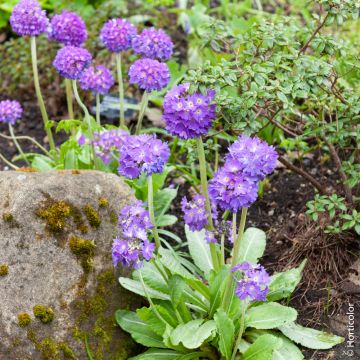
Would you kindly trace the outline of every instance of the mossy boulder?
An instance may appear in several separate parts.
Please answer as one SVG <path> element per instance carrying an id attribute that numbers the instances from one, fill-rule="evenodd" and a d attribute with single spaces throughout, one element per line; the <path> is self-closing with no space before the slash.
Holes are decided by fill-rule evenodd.
<path id="1" fill-rule="evenodd" d="M 114 310 L 121 308 L 133 309 L 141 305 L 141 300 L 120 287 L 117 281 L 118 275 L 127 276 L 126 270 L 114 270 L 111 263 L 111 252 L 112 240 L 117 234 L 115 216 L 122 208 L 133 200 L 132 190 L 115 175 L 94 171 L 57 171 L 45 173 L 0 172 L 0 264 L 6 264 L 6 276 L 0 276 L 0 359 L 88 359 L 85 348 L 85 339 L 95 360 L 126 359 L 136 353 L 136 345 L 114 322 Z"/>

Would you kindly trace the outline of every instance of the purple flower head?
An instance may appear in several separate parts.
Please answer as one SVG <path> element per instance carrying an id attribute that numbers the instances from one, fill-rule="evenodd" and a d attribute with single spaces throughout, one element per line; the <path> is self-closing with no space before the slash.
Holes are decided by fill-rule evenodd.
<path id="1" fill-rule="evenodd" d="M 236 283 L 237 283 L 235 291 L 236 295 L 242 300 L 248 299 L 251 301 L 266 301 L 266 297 L 269 290 L 270 277 L 264 268 L 260 265 L 253 265 L 249 263 L 242 263 L 244 264 L 239 264 L 232 268 L 231 272 L 241 271 L 242 275 L 240 279 L 235 278 Z"/>
<path id="2" fill-rule="evenodd" d="M 275 169 L 278 156 L 273 146 L 270 146 L 265 142 L 256 137 L 252 138 L 242 135 L 229 148 L 229 152 L 226 157 L 225 161 L 232 164 L 232 166 L 237 167 L 244 174 L 258 180 L 262 180 Z"/>
<path id="3" fill-rule="evenodd" d="M 164 99 L 164 113 L 163 118 L 166 123 L 166 128 L 170 134 L 177 136 L 183 139 L 188 139 L 202 136 L 207 134 L 211 127 L 212 123 L 216 116 L 216 105 L 212 102 L 214 101 L 215 91 L 209 89 L 206 95 L 199 93 L 189 94 L 188 92 L 190 84 L 186 83 L 174 87 L 173 89 L 168 92 Z"/>
<path id="4" fill-rule="evenodd" d="M 129 70 L 129 80 L 131 84 L 136 84 L 142 89 L 148 92 L 155 91 L 153 90 L 159 91 L 167 86 L 170 80 L 170 74 L 168 66 L 164 63 L 160 63 L 159 61 L 150 59 L 139 59 L 132 64 Z"/>
<path id="5" fill-rule="evenodd" d="M 216 245 L 217 241 L 217 240 L 214 233 L 208 230 L 206 230 L 205 233 L 205 240 L 208 244 L 215 243 Z"/>
<path id="6" fill-rule="evenodd" d="M 125 207 L 121 210 L 118 221 L 119 227 L 123 235 L 114 239 L 112 251 L 113 264 L 116 266 L 120 263 L 127 267 L 140 268 L 144 259 L 148 261 L 152 258 L 155 250 L 155 245 L 148 240 L 148 232 L 153 226 L 150 220 L 149 212 L 145 210 L 144 205 L 145 204 L 138 200 L 131 205 Z"/>
<path id="7" fill-rule="evenodd" d="M 126 143 L 125 141 L 121 147 L 120 152 L 119 166 L 118 171 L 120 175 L 125 176 L 131 179 L 137 178 L 143 171 L 148 176 L 154 173 L 159 173 L 163 172 L 165 164 L 167 163 L 170 153 L 170 151 L 167 144 L 156 138 L 156 136 L 154 135 L 143 134 L 141 135 L 128 136 Z"/>
<path id="8" fill-rule="evenodd" d="M 46 31 L 49 26 L 49 21 L 44 10 L 42 10 L 40 4 L 35 0 L 21 0 L 13 9 L 10 19 L 10 23 L 14 32 L 20 36 L 37 36 Z"/>
<path id="9" fill-rule="evenodd" d="M 65 45 L 70 46 L 68 45 L 80 47 L 87 39 L 88 34 L 87 31 L 86 26 L 82 18 L 76 13 L 67 11 L 63 11 L 61 14 L 55 15 L 52 19 L 50 23 L 50 27 L 48 30 L 48 36 L 50 40 L 56 41 Z"/>
<path id="10" fill-rule="evenodd" d="M 21 118 L 23 111 L 23 110 L 19 102 L 14 100 L 3 100 L 5 101 L 0 101 L 0 123 L 7 123 L 13 125 Z"/>
<path id="11" fill-rule="evenodd" d="M 132 44 L 133 49 L 135 53 L 147 58 L 153 59 L 157 59 L 163 61 L 170 59 L 173 51 L 173 44 L 170 37 L 161 29 L 149 28 L 142 31 L 140 35 L 138 35 L 133 39 Z"/>
<path id="12" fill-rule="evenodd" d="M 100 94 L 104 95 L 108 93 L 110 89 L 114 84 L 115 82 L 113 77 L 111 71 L 104 66 L 100 65 L 96 66 L 92 66 L 86 69 L 81 75 L 79 80 L 80 85 L 83 90 L 89 90 L 94 92 Z"/>
<path id="13" fill-rule="evenodd" d="M 92 57 L 90 53 L 86 49 L 78 47 L 70 46 L 65 46 L 58 51 L 53 64 L 56 69 L 60 75 L 68 79 L 74 80 L 78 79 L 87 66 L 91 63 Z"/>
<path id="14" fill-rule="evenodd" d="M 244 207 L 249 207 L 257 199 L 258 183 L 249 177 L 243 175 L 239 169 L 231 166 L 232 164 L 225 163 L 224 167 L 218 170 L 214 175 L 213 179 L 210 180 L 209 185 L 209 195 L 213 203 L 217 205 L 224 210 L 228 210 L 235 213 Z"/>
<path id="15" fill-rule="evenodd" d="M 118 18 L 109 20 L 105 23 L 101 31 L 100 35 L 100 39 L 105 46 L 109 51 L 118 53 L 126 50 L 131 48 L 132 39 L 136 36 L 137 32 L 136 27 L 132 24 L 126 20 Z"/>
<path id="16" fill-rule="evenodd" d="M 96 155 L 100 157 L 104 163 L 108 165 L 111 161 L 113 157 L 112 156 L 113 151 L 119 152 L 120 147 L 128 140 L 129 134 L 125 130 L 119 129 L 113 130 L 108 130 L 101 133 L 94 133 L 94 138 L 92 142 L 94 146 Z"/>
<path id="17" fill-rule="evenodd" d="M 205 206 L 205 197 L 202 195 L 195 195 L 193 199 L 190 201 L 187 200 L 186 197 L 183 198 L 181 204 L 185 222 L 189 227 L 191 231 L 199 231 L 206 227 L 208 223 L 207 212 Z"/>

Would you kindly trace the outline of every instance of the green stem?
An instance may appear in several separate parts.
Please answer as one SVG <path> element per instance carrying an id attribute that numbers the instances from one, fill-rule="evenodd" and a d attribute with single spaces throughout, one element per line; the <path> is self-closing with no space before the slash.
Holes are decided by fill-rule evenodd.
<path id="1" fill-rule="evenodd" d="M 51 157 L 51 154 L 39 143 L 34 139 L 28 136 L 15 136 L 14 138 L 18 140 L 28 140 L 30 141 L 40 149 L 47 155 L 50 157 Z M 12 139 L 12 137 L 11 136 L 7 136 L 3 134 L 0 133 L 0 137 L 2 137 L 6 139 Z"/>
<path id="2" fill-rule="evenodd" d="M 238 336 L 236 341 L 235 344 L 232 355 L 231 360 L 235 360 L 236 355 L 238 351 L 238 349 L 240 345 L 243 333 L 244 332 L 245 318 L 246 303 L 244 300 L 241 305 L 242 308 L 241 311 L 240 328 Z"/>
<path id="3" fill-rule="evenodd" d="M 87 108 L 83 102 L 82 102 L 78 92 L 76 80 L 73 80 L 72 82 L 73 90 L 75 97 L 76 100 L 78 104 L 82 109 L 84 113 L 85 117 L 85 121 L 87 125 L 91 132 L 91 128 L 90 115 Z"/>
<path id="4" fill-rule="evenodd" d="M 240 246 L 244 231 L 245 227 L 247 212 L 247 208 L 243 208 L 241 214 L 240 224 L 238 234 L 234 242 L 232 258 L 231 265 L 232 269 L 238 262 Z M 233 288 L 233 282 L 232 275 L 230 272 L 227 277 L 225 290 L 222 304 L 223 310 L 227 311 L 231 301 Z M 236 232 L 236 218 L 233 214 L 233 230 L 235 226 L 235 234 Z"/>
<path id="5" fill-rule="evenodd" d="M 207 177 L 206 164 L 205 153 L 202 139 L 200 136 L 197 140 L 200 172 L 201 184 L 202 189 L 202 193 L 205 198 L 205 204 L 207 212 L 208 218 L 208 226 L 210 231 L 214 231 L 214 228 L 212 216 L 211 206 L 208 193 Z M 217 252 L 215 244 L 210 244 L 210 250 L 214 269 L 217 270 L 219 269 L 219 261 Z"/>
<path id="6" fill-rule="evenodd" d="M 96 93 L 96 121 L 99 126 L 101 126 L 100 113 L 100 94 L 98 93 Z"/>
<path id="7" fill-rule="evenodd" d="M 30 163 L 26 157 L 24 153 L 15 136 L 12 125 L 9 122 L 9 131 L 12 139 L 17 149 L 22 157 L 25 161 L 28 166 L 30 166 Z"/>
<path id="8" fill-rule="evenodd" d="M 0 159 L 2 160 L 9 166 L 13 169 L 16 170 L 20 168 L 18 167 L 17 166 L 13 164 L 9 161 L 0 153 Z"/>
<path id="9" fill-rule="evenodd" d="M 149 176 L 148 177 L 148 205 L 149 209 L 150 219 L 153 225 L 153 229 L 152 230 L 156 246 L 157 252 L 161 246 L 161 242 L 158 233 L 156 225 L 156 221 L 155 217 L 153 199 L 154 194 L 153 193 L 153 176 L 151 175 Z"/>
<path id="10" fill-rule="evenodd" d="M 135 134 L 139 134 L 142 126 L 142 122 L 148 103 L 149 93 L 146 91 L 144 91 L 141 102 L 140 107 L 140 109 L 137 123 L 136 127 Z"/>
<path id="11" fill-rule="evenodd" d="M 124 89 L 122 73 L 122 64 L 121 53 L 117 53 L 116 55 L 117 71 L 119 87 L 119 91 L 120 109 L 120 126 L 121 128 L 125 128 L 125 118 L 124 99 Z"/>
<path id="12" fill-rule="evenodd" d="M 261 1 L 262 0 L 255 0 L 256 6 L 257 7 L 259 11 L 263 11 L 263 7 Z"/>
<path id="13" fill-rule="evenodd" d="M 214 168 L 214 172 L 217 172 L 218 169 L 219 159 L 218 142 L 218 141 L 217 137 L 214 138 L 215 148 L 216 146 L 215 151 L 215 159 Z"/>
<path id="14" fill-rule="evenodd" d="M 66 96 L 67 102 L 68 114 L 68 118 L 73 120 L 74 118 L 73 104 L 73 100 L 71 84 L 71 80 L 67 79 L 65 79 Z"/>
<path id="15" fill-rule="evenodd" d="M 225 236 L 223 233 L 221 236 L 221 257 L 220 262 L 221 266 L 224 266 L 225 264 Z"/>
<path id="16" fill-rule="evenodd" d="M 49 121 L 48 116 L 45 105 L 42 95 L 39 80 L 37 62 L 36 39 L 33 35 L 31 38 L 31 52 L 34 84 L 40 110 L 44 124 L 44 126 L 47 136 L 49 142 L 50 148 L 53 152 L 55 157 L 57 156 L 55 144 L 51 129 L 49 126 Z"/>

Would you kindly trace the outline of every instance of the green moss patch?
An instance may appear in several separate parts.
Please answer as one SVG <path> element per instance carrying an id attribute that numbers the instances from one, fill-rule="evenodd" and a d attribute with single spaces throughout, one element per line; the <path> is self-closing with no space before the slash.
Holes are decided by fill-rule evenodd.
<path id="1" fill-rule="evenodd" d="M 93 206 L 89 204 L 88 204 L 84 206 L 83 210 L 88 220 L 90 225 L 94 228 L 99 228 L 99 227 L 101 223 L 101 219 L 99 213 L 95 210 Z"/>
<path id="2" fill-rule="evenodd" d="M 52 308 L 43 306 L 44 305 L 35 305 L 33 308 L 33 313 L 35 317 L 39 319 L 42 323 L 46 324 L 52 322 L 54 317 L 54 312 Z"/>
<path id="3" fill-rule="evenodd" d="M 94 253 L 95 245 L 93 241 L 84 239 L 74 236 L 72 236 L 69 240 L 69 246 L 72 252 L 81 263 L 81 265 L 85 273 L 88 273 L 92 268 L 92 262 L 94 255 Z"/>
<path id="4" fill-rule="evenodd" d="M 109 206 L 109 202 L 108 199 L 107 199 L 104 197 L 100 197 L 98 200 L 98 204 L 100 208 L 104 208 Z"/>
<path id="5" fill-rule="evenodd" d="M 31 322 L 31 318 L 29 314 L 27 313 L 22 313 L 18 314 L 18 322 L 19 326 L 24 327 L 28 326 Z"/>
<path id="6" fill-rule="evenodd" d="M 0 277 L 8 275 L 9 271 L 9 266 L 6 264 L 1 264 L 0 267 Z"/>
<path id="7" fill-rule="evenodd" d="M 10 213 L 6 213 L 8 212 L 2 214 L 4 215 L 2 216 L 5 223 L 6 222 L 11 223 L 14 219 L 12 214 Z"/>

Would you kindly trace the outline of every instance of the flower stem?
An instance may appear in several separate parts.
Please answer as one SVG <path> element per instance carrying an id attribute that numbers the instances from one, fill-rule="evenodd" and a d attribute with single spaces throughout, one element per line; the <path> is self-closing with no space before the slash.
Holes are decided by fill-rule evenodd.
<path id="1" fill-rule="evenodd" d="M 247 208 L 243 208 L 241 214 L 240 224 L 238 233 L 234 241 L 233 251 L 231 265 L 232 269 L 238 262 L 240 246 L 244 231 L 245 227 L 247 212 Z M 232 297 L 233 285 L 232 276 L 230 272 L 226 281 L 226 286 L 222 306 L 225 311 L 227 311 L 230 304 Z M 233 230 L 235 227 L 235 234 L 236 232 L 236 216 L 233 215 Z"/>
<path id="2" fill-rule="evenodd" d="M 235 360 L 236 355 L 238 351 L 244 330 L 245 321 L 245 317 L 246 303 L 244 300 L 241 305 L 241 311 L 240 328 L 238 336 L 236 341 L 235 344 L 232 355 L 231 360 Z"/>
<path id="3" fill-rule="evenodd" d="M 76 100 L 78 104 L 82 109 L 84 113 L 85 117 L 85 121 L 90 130 L 91 130 L 90 114 L 89 113 L 87 108 L 83 102 L 82 102 L 78 92 L 76 80 L 73 80 L 72 82 L 73 90 L 75 97 Z"/>
<path id="4" fill-rule="evenodd" d="M 125 128 L 125 119 L 124 100 L 124 89 L 122 73 L 122 64 L 121 53 L 117 53 L 116 55 L 117 71 L 119 87 L 119 91 L 120 109 L 120 126 L 121 128 Z"/>
<path id="5" fill-rule="evenodd" d="M 0 153 L 0 159 L 10 167 L 15 170 L 16 170 L 20 168 L 18 167 L 17 166 L 13 164 L 9 161 Z"/>
<path id="6" fill-rule="evenodd" d="M 38 71 L 37 62 L 36 39 L 33 35 L 31 38 L 31 53 L 33 73 L 34 83 L 36 93 L 40 110 L 44 124 L 44 126 L 47 136 L 49 142 L 50 148 L 54 154 L 55 158 L 57 156 L 54 139 L 52 133 L 51 129 L 49 125 L 49 121 L 48 116 L 45 105 L 42 95 L 40 87 Z"/>
<path id="7" fill-rule="evenodd" d="M 208 192 L 207 177 L 206 164 L 205 153 L 202 139 L 200 136 L 197 140 L 200 172 L 201 184 L 202 189 L 202 193 L 205 198 L 205 204 L 207 212 L 208 218 L 208 226 L 210 231 L 214 231 L 214 227 L 213 223 L 211 207 Z M 219 261 L 217 252 L 215 244 L 210 244 L 210 249 L 213 265 L 215 270 L 219 270 Z"/>
<path id="8" fill-rule="evenodd" d="M 153 193 L 153 175 L 149 175 L 151 176 L 148 176 L 148 205 L 149 209 L 150 219 L 153 225 L 153 229 L 152 230 L 156 246 L 157 251 L 158 251 L 161 245 L 160 239 L 158 233 L 156 225 L 156 221 L 155 217 L 153 199 L 154 194 Z"/>
<path id="9" fill-rule="evenodd" d="M 140 105 L 140 109 L 137 123 L 136 127 L 135 134 L 139 135 L 142 126 L 142 122 L 148 103 L 149 93 L 146 91 L 144 91 Z"/>
<path id="10" fill-rule="evenodd" d="M 17 149 L 24 160 L 29 167 L 30 165 L 30 163 L 26 157 L 22 149 L 15 136 L 12 125 L 9 122 L 9 131 L 12 139 Z"/>
<path id="11" fill-rule="evenodd" d="M 96 120 L 97 124 L 101 126 L 100 115 L 100 94 L 98 93 L 96 93 Z"/>
<path id="12" fill-rule="evenodd" d="M 71 84 L 71 80 L 67 79 L 65 79 L 66 96 L 67 102 L 68 114 L 68 118 L 73 120 L 74 118 L 73 104 L 73 100 Z"/>
<path id="13" fill-rule="evenodd" d="M 51 157 L 51 154 L 38 142 L 34 139 L 28 136 L 15 136 L 14 138 L 17 140 L 28 140 L 32 142 L 35 145 L 47 155 L 50 157 Z M 2 137 L 6 139 L 13 139 L 13 137 L 4 135 L 0 133 L 0 137 Z"/>

